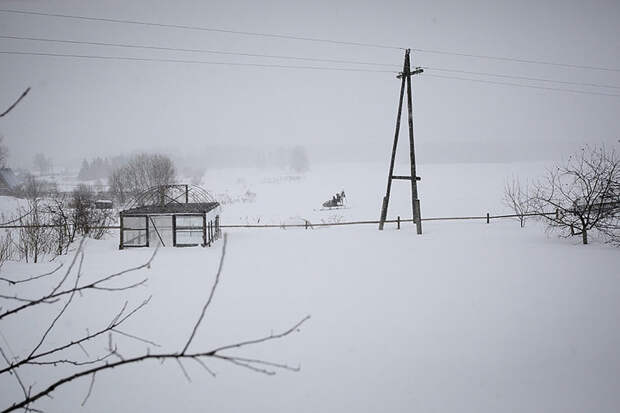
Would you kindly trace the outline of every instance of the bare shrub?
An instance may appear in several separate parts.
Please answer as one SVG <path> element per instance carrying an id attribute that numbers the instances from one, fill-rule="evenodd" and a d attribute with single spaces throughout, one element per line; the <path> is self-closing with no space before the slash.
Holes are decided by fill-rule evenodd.
<path id="1" fill-rule="evenodd" d="M 9 230 L 5 230 L 0 236 L 0 270 L 5 262 L 6 262 L 13 258 L 13 241 L 11 233 Z"/>
<path id="2" fill-rule="evenodd" d="M 529 191 L 528 185 L 522 186 L 518 178 L 514 178 L 505 184 L 504 196 L 503 200 L 504 204 L 512 210 L 519 220 L 521 228 L 525 227 L 525 222 L 528 215 L 533 212 L 533 203 Z"/>
<path id="3" fill-rule="evenodd" d="M 51 251 L 52 245 L 52 240 L 51 229 L 45 218 L 46 216 L 42 210 L 38 202 L 30 203 L 27 209 L 21 209 L 17 211 L 23 216 L 19 220 L 20 226 L 17 239 L 15 243 L 16 252 L 21 260 L 37 263 L 46 254 Z"/>
<path id="4" fill-rule="evenodd" d="M 46 211 L 49 216 L 49 223 L 54 226 L 51 229 L 51 249 L 55 255 L 63 255 L 67 253 L 71 244 L 74 240 L 76 235 L 76 228 L 73 224 L 73 215 L 68 202 L 67 197 L 63 194 L 57 193 L 47 201 L 45 207 Z"/>

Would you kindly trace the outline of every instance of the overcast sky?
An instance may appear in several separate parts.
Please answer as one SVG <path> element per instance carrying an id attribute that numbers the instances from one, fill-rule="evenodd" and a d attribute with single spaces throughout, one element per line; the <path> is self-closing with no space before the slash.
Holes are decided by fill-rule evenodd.
<path id="1" fill-rule="evenodd" d="M 583 94 L 438 78 L 433 74 L 620 95 L 620 2 L 616 1 L 348 1 L 84 1 L 0 0 L 0 8 L 207 27 L 318 38 L 595 66 L 614 70 L 582 69 L 520 63 L 413 51 L 413 64 L 431 67 L 414 81 L 414 119 L 419 161 L 488 160 L 547 159 L 583 144 L 604 142 L 617 147 L 620 136 L 620 97 Z M 0 120 L 0 132 L 9 146 L 11 166 L 29 166 L 37 150 L 51 155 L 57 165 L 87 157 L 143 150 L 195 154 L 215 144 L 251 145 L 298 144 L 307 146 L 315 158 L 323 152 L 332 160 L 370 159 L 387 161 L 392 140 L 399 84 L 392 73 L 376 73 L 153 62 L 137 62 L 0 54 L 0 108 L 6 107 L 29 85 L 32 92 L 11 114 Z M 402 66 L 402 50 L 287 40 L 232 34 L 16 14 L 0 12 L 0 35 L 129 44 L 373 62 L 392 65 L 395 72 Z M 0 39 L 0 51 L 11 51 L 288 65 L 391 70 L 391 66 L 367 66 L 183 52 L 161 51 Z M 539 82 L 437 71 L 432 67 L 618 86 L 614 89 Z"/>

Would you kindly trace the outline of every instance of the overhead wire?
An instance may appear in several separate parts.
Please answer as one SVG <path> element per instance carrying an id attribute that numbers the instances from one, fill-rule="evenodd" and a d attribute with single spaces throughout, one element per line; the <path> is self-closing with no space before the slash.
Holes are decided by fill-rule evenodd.
<path id="1" fill-rule="evenodd" d="M 503 85 L 526 88 L 553 91 L 558 91 L 582 94 L 591 95 L 595 95 L 615 97 L 620 97 L 620 94 L 615 94 L 593 91 L 588 91 L 573 89 L 557 88 L 541 86 L 529 85 L 522 84 L 509 82 L 504 82 L 480 79 L 465 78 L 432 74 L 425 74 L 425 77 L 430 77 L 448 79 L 466 81 L 499 85 Z"/>
<path id="2" fill-rule="evenodd" d="M 557 62 L 542 60 L 529 59 L 514 57 L 497 56 L 476 54 L 453 51 L 427 49 L 415 48 L 411 48 L 411 50 L 416 52 L 449 55 L 464 57 L 483 59 L 531 64 L 544 65 L 577 69 L 582 69 L 613 72 L 620 72 L 620 68 L 614 68 L 601 66 L 585 65 L 573 64 L 561 62 Z"/>
<path id="3" fill-rule="evenodd" d="M 456 69 L 423 66 L 419 66 L 426 70 L 433 70 L 443 72 L 448 72 L 465 74 L 474 75 L 496 77 L 512 79 L 543 82 L 547 82 L 561 84 L 581 86 L 603 88 L 620 89 L 620 86 L 614 85 L 596 83 L 580 82 L 565 81 L 553 79 L 532 77 L 488 72 L 481 72 Z"/>
<path id="4" fill-rule="evenodd" d="M 34 41 L 52 43 L 85 45 L 119 47 L 122 48 L 152 50 L 183 52 L 214 54 L 230 56 L 256 57 L 288 60 L 308 61 L 326 63 L 350 64 L 389 67 L 394 67 L 394 64 L 353 60 L 335 59 L 316 58 L 297 56 L 264 54 L 218 50 L 187 48 L 129 44 L 125 43 L 101 42 L 85 41 L 65 39 L 54 39 L 38 37 L 3 35 L 0 35 L 0 39 L 21 40 Z M 506 74 L 487 72 L 481 72 L 458 69 L 423 66 L 419 66 L 426 70 L 433 70 L 443 72 L 448 72 L 484 76 L 522 80 L 591 87 L 620 89 L 620 86 L 605 84 L 582 82 L 563 81 L 554 79 L 512 75 Z"/>
<path id="5" fill-rule="evenodd" d="M 345 41 L 321 38 L 298 36 L 285 34 L 243 31 L 212 27 L 178 24 L 172 24 L 151 22 L 136 20 L 95 17 L 54 13 L 7 9 L 0 9 L 0 12 L 25 15 L 30 15 L 52 17 L 90 21 L 138 25 L 154 27 L 170 28 L 212 32 L 261 37 L 324 43 L 353 46 L 400 50 L 405 48 L 396 46 L 372 43 Z"/>
<path id="6" fill-rule="evenodd" d="M 172 63 L 195 64 L 230 66 L 240 66 L 270 68 L 293 69 L 321 70 L 330 71 L 357 72 L 384 73 L 392 73 L 396 75 L 397 71 L 370 69 L 317 66 L 287 65 L 231 62 L 223 62 L 196 60 L 180 59 L 151 58 L 147 58 L 124 56 L 113 56 L 72 54 L 60 53 L 38 52 L 8 51 L 0 51 L 0 54 L 11 55 L 45 56 L 52 57 L 57 57 L 83 59 L 114 60 L 121 61 L 154 62 Z"/>
<path id="7" fill-rule="evenodd" d="M 299 56 L 263 54 L 220 50 L 193 48 L 185 48 L 145 45 L 130 44 L 124 43 L 102 42 L 87 41 L 64 39 L 56 39 L 36 37 L 5 35 L 0 35 L 0 39 L 21 40 L 34 41 L 52 43 L 116 47 L 134 49 L 185 52 L 226 55 L 234 56 L 253 57 L 279 59 L 286 59 L 304 61 L 309 61 L 327 63 L 335 63 L 390 67 L 394 67 L 394 64 L 353 60 L 338 59 L 315 58 Z"/>
<path id="8" fill-rule="evenodd" d="M 398 70 L 384 70 L 348 67 L 337 67 L 256 63 L 226 62 L 185 59 L 153 58 L 144 57 L 65 53 L 14 51 L 0 51 L 0 54 L 42 56 L 82 59 L 197 64 L 227 66 L 335 71 L 383 73 L 398 73 Z M 294 60 L 301 61 L 372 66 L 394 67 L 390 64 L 355 60 L 319 58 L 310 57 L 202 49 L 130 44 L 126 43 L 101 42 L 21 36 L 0 35 L 2 39 L 22 40 L 71 44 L 77 44 L 151 50 L 216 54 L 222 55 Z M 320 38 L 305 37 L 274 33 L 265 33 L 231 30 L 211 27 L 149 22 L 135 20 L 104 18 L 75 15 L 18 10 L 0 9 L 0 12 L 18 14 L 129 24 L 228 33 L 234 34 L 349 45 L 405 50 L 401 47 L 371 43 L 351 42 Z M 620 86 L 596 83 L 564 81 L 553 79 L 513 75 L 501 73 L 483 72 L 435 67 L 421 66 L 427 70 L 481 76 L 589 87 L 619 89 Z M 585 69 L 620 72 L 620 69 L 606 67 L 569 64 L 549 61 L 485 55 L 430 49 L 412 48 L 414 52 L 432 53 L 526 63 Z M 477 79 L 431 74 L 425 76 L 440 78 L 553 91 L 558 91 L 583 94 L 619 97 L 620 94 L 523 84 L 482 79 Z"/>
<path id="9" fill-rule="evenodd" d="M 214 32 L 250 36 L 325 43 L 353 46 L 400 50 L 405 50 L 405 47 L 384 44 L 335 40 L 331 39 L 300 36 L 286 34 L 244 31 L 204 26 L 150 22 L 139 20 L 96 17 L 79 15 L 8 9 L 0 9 L 0 12 L 5 13 L 51 17 L 90 21 L 138 25 L 156 27 Z M 594 65 L 583 65 L 539 59 L 533 59 L 518 57 L 499 56 L 484 54 L 479 54 L 457 51 L 414 47 L 410 49 L 415 52 L 457 56 L 472 58 L 514 62 L 529 64 L 546 65 L 569 68 L 616 72 L 620 72 L 620 68 L 616 68 Z"/>
<path id="10" fill-rule="evenodd" d="M 395 74 L 399 73 L 395 71 L 367 69 L 314 66 L 288 65 L 252 63 L 226 62 L 221 62 L 197 60 L 152 58 L 145 58 L 125 56 L 113 56 L 89 55 L 38 52 L 0 51 L 0 54 L 13 55 L 42 56 L 82 59 L 109 60 L 119 61 L 150 62 L 215 65 L 222 66 L 254 67 L 265 68 L 294 69 L 348 72 L 388 73 Z M 430 77 L 467 81 L 491 84 L 512 86 L 526 88 L 594 95 L 620 97 L 620 94 L 613 94 L 600 92 L 538 86 L 515 83 L 466 78 L 431 74 L 425 74 L 425 76 Z"/>

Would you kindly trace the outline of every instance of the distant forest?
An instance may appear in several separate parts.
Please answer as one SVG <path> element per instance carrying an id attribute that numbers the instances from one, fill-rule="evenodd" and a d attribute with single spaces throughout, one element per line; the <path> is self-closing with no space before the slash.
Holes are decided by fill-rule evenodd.
<path id="1" fill-rule="evenodd" d="M 193 176 L 199 171 L 201 176 L 205 169 L 227 167 L 276 167 L 288 169 L 296 173 L 304 173 L 310 169 L 310 162 L 306 149 L 302 146 L 260 147 L 224 146 L 210 146 L 192 156 L 173 157 L 177 168 L 185 176 Z M 113 171 L 125 165 L 131 156 L 121 155 L 109 157 L 97 157 L 89 159 L 83 159 L 77 176 L 80 181 L 93 181 L 100 180 L 106 183 Z"/>
<path id="2" fill-rule="evenodd" d="M 78 175 L 78 179 L 83 181 L 100 180 L 107 180 L 113 170 L 125 164 L 127 160 L 127 156 L 115 156 L 110 158 L 106 157 L 104 158 L 98 157 L 94 158 L 89 161 L 87 159 L 83 159 Z"/>

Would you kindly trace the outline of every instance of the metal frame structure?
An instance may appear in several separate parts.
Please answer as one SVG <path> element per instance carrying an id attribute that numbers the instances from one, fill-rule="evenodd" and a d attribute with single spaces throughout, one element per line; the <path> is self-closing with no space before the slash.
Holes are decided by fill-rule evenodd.
<path id="1" fill-rule="evenodd" d="M 160 187 L 151 188 L 140 194 L 129 203 L 131 207 L 120 212 L 120 232 L 119 249 L 152 246 L 155 242 L 162 246 L 169 246 L 180 247 L 200 245 L 204 247 L 212 245 L 221 235 L 219 212 L 220 206 L 205 190 L 194 185 L 168 185 Z M 199 241 L 186 242 L 198 233 L 202 234 Z M 197 219 L 192 223 L 186 219 L 192 217 Z M 164 227 L 160 226 L 163 219 Z"/>

